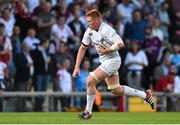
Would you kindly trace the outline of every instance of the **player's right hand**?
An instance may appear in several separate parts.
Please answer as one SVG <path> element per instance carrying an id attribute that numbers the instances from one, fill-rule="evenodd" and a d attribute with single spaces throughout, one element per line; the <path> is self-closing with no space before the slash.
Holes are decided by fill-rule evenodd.
<path id="1" fill-rule="evenodd" d="M 79 68 L 75 68 L 72 75 L 73 79 L 74 79 L 78 76 L 80 76 L 80 69 Z"/>

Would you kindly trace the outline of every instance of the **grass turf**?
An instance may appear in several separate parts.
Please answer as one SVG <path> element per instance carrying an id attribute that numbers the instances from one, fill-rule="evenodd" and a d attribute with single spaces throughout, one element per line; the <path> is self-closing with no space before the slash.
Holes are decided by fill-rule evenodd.
<path id="1" fill-rule="evenodd" d="M 77 113 L 73 112 L 65 113 L 59 112 L 57 113 L 0 113 L 0 123 L 6 123 L 13 124 L 11 123 L 18 124 L 30 124 L 28 123 L 35 124 L 124 124 L 129 123 L 129 124 L 133 123 L 140 124 L 157 124 L 155 123 L 162 124 L 174 124 L 172 123 L 180 124 L 180 113 L 144 113 L 146 112 L 140 113 L 132 113 L 126 112 L 128 113 L 108 112 L 94 113 L 92 119 L 88 120 L 81 120 L 77 119 Z"/>

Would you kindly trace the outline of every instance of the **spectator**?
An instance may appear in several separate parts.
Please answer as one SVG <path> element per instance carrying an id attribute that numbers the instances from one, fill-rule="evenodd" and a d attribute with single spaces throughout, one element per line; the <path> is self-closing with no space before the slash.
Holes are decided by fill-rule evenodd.
<path id="1" fill-rule="evenodd" d="M 74 17 L 75 17 L 73 21 L 69 23 L 69 26 L 73 32 L 75 36 L 76 38 L 77 36 L 78 41 L 73 41 L 72 47 L 73 45 L 72 49 L 74 50 L 77 50 L 77 46 L 78 48 L 79 46 L 81 42 L 80 42 L 82 38 L 85 31 L 85 29 L 81 21 L 80 20 L 80 10 L 79 12 L 78 10 L 74 12 Z"/>
<path id="2" fill-rule="evenodd" d="M 0 23 L 3 23 L 5 27 L 5 36 L 10 37 L 11 37 L 12 33 L 13 33 L 13 29 L 15 22 L 14 16 L 11 11 L 10 13 L 10 10 L 6 9 L 4 9 L 2 13 L 2 18 L 0 18 Z"/>
<path id="3" fill-rule="evenodd" d="M 0 51 L 0 96 L 3 92 L 4 91 L 7 89 L 7 85 L 5 81 L 5 77 L 8 77 L 8 68 L 6 63 L 8 62 L 4 61 L 4 56 L 7 56 L 5 55 L 7 54 L 2 51 Z M 0 97 L 0 112 L 4 111 L 3 110 L 3 99 L 4 98 Z M 1 45 L 0 47 L 2 47 Z"/>
<path id="4" fill-rule="evenodd" d="M 152 27 L 147 27 L 145 31 L 146 33 L 145 39 L 143 44 L 142 47 L 146 53 L 148 59 L 149 65 L 146 69 L 145 71 L 146 73 L 147 79 L 145 80 L 147 80 L 145 85 L 144 88 L 149 88 L 150 84 L 153 84 L 153 73 L 154 69 L 157 65 L 157 60 L 161 46 L 162 46 L 162 42 L 160 41 L 158 37 L 154 37 L 152 34 Z"/>
<path id="5" fill-rule="evenodd" d="M 23 38 L 26 36 L 26 31 L 27 33 L 28 28 L 33 26 L 33 23 L 31 19 L 31 15 L 28 10 L 28 1 L 29 1 L 31 0 L 26 1 L 18 0 L 19 1 L 15 1 L 14 4 L 14 9 L 13 7 L 14 11 L 14 15 L 16 20 L 16 25 L 18 25 L 20 27 L 21 31 L 22 31 L 20 35 L 22 39 Z"/>
<path id="6" fill-rule="evenodd" d="M 131 52 L 128 52 L 126 57 L 125 60 L 125 64 L 127 67 L 128 72 L 127 73 L 127 82 L 130 87 L 137 88 L 142 88 L 141 84 L 142 80 L 143 71 L 144 67 L 148 66 L 148 62 L 145 52 L 142 50 L 140 50 L 139 43 L 137 41 L 133 41 L 131 45 L 132 49 Z"/>
<path id="7" fill-rule="evenodd" d="M 170 50 L 166 48 L 166 49 L 163 50 L 163 53 L 161 58 L 159 62 L 161 64 L 159 66 L 155 67 L 154 72 L 154 82 L 157 83 L 159 79 L 167 75 L 168 75 L 168 71 L 171 64 L 170 55 L 171 54 Z"/>
<path id="8" fill-rule="evenodd" d="M 53 77 L 52 75 L 53 82 L 54 80 L 53 85 L 53 91 L 59 91 L 59 83 L 57 79 L 56 77 L 55 79 L 56 74 L 59 68 L 60 67 L 62 67 L 63 61 L 66 60 L 70 60 L 70 66 L 68 70 L 68 71 L 72 72 L 74 65 L 74 59 L 72 55 L 72 54 L 67 51 L 68 49 L 66 44 L 64 43 L 60 43 L 56 53 L 53 56 L 52 61 L 55 61 L 53 62 L 54 64 L 53 69 L 54 69 L 53 73 L 50 73 L 52 74 L 50 75 L 55 74 Z M 57 105 L 58 103 L 58 99 L 60 99 L 55 97 L 54 100 L 54 110 L 57 111 L 58 111 Z"/>
<path id="9" fill-rule="evenodd" d="M 175 65 L 177 73 L 178 72 L 180 71 L 180 45 L 176 44 L 174 44 L 173 47 L 173 52 L 171 56 L 170 55 L 170 60 L 173 65 Z"/>
<path id="10" fill-rule="evenodd" d="M 163 2 L 161 5 L 160 9 L 159 10 L 159 18 L 161 23 L 161 27 L 160 27 L 164 35 L 164 38 L 167 42 L 169 40 L 169 36 L 168 29 L 170 25 L 170 19 L 168 14 L 168 10 L 169 6 L 167 3 L 168 2 Z"/>
<path id="11" fill-rule="evenodd" d="M 37 37 L 40 39 L 44 37 L 45 36 L 48 38 L 50 38 L 51 27 L 55 22 L 54 16 L 52 15 L 51 10 L 51 4 L 49 2 L 45 2 L 47 3 L 45 4 L 43 9 L 42 12 L 38 15 L 37 20 Z"/>
<path id="12" fill-rule="evenodd" d="M 54 41 L 56 42 L 56 46 L 58 47 L 60 43 L 65 42 L 63 43 L 69 44 L 68 39 L 68 38 L 72 38 L 74 41 L 78 42 L 78 41 L 77 37 L 75 37 L 72 31 L 69 27 L 69 26 L 65 24 L 65 17 L 61 16 L 62 17 L 58 17 L 57 22 L 57 23 L 52 26 L 51 33 L 52 36 L 51 36 Z"/>
<path id="13" fill-rule="evenodd" d="M 14 56 L 20 53 L 21 51 L 21 44 L 22 42 L 20 36 L 21 30 L 20 32 L 20 27 L 19 26 L 15 26 L 13 29 L 13 33 L 11 37 L 11 42 L 13 50 L 12 51 Z"/>
<path id="14" fill-rule="evenodd" d="M 49 40 L 47 38 L 43 38 L 41 42 L 41 44 L 37 49 L 33 50 L 31 54 L 32 54 L 32 59 L 33 57 L 35 71 L 34 74 L 34 79 L 35 85 L 34 87 L 35 91 L 40 92 L 45 92 L 47 90 L 48 76 L 48 65 L 50 62 L 50 58 L 47 53 L 47 51 L 49 44 Z M 44 100 L 44 98 L 42 97 L 36 97 L 35 100 L 35 104 L 34 111 L 43 111 L 43 107 L 42 107 Z"/>
<path id="15" fill-rule="evenodd" d="M 33 28 L 29 28 L 27 34 L 26 38 L 22 41 L 24 42 L 30 46 L 31 48 L 31 50 L 35 50 L 40 43 L 40 41 L 37 37 L 36 39 L 36 30 Z"/>
<path id="16" fill-rule="evenodd" d="M 142 11 L 143 9 L 144 15 L 152 13 L 151 14 L 157 15 L 158 13 L 158 7 L 155 1 L 156 0 L 147 0 L 147 2 L 143 8 Z"/>
<path id="17" fill-rule="evenodd" d="M 164 44 L 164 35 L 160 27 L 161 23 L 160 25 L 160 20 L 157 18 L 155 18 L 153 22 L 152 29 L 152 33 L 154 37 L 158 37 Z"/>
<path id="18" fill-rule="evenodd" d="M 31 81 L 32 75 L 33 77 L 34 69 L 33 62 L 32 58 L 30 54 L 30 51 L 31 49 L 29 45 L 25 43 L 23 43 L 22 46 L 22 52 L 21 52 L 16 55 L 14 60 L 16 68 L 15 79 L 15 91 L 30 91 Z M 26 111 L 26 101 L 27 99 L 23 97 L 19 97 L 17 101 L 17 105 L 16 110 L 17 111 L 23 112 Z"/>
<path id="19" fill-rule="evenodd" d="M 12 66 L 11 68 L 12 64 L 11 66 L 12 62 L 12 57 L 11 59 L 12 55 L 12 47 L 10 39 L 7 37 L 0 35 L 0 44 L 1 48 L 0 46 L 0 52 L 4 53 L 6 56 L 5 55 L 4 60 L 7 64 L 9 70 L 10 68 L 10 72 L 11 70 Z M 10 82 L 9 80 L 10 83 L 12 79 L 11 78 L 11 77 L 9 77 L 10 79 L 9 78 Z"/>
<path id="20" fill-rule="evenodd" d="M 174 65 L 171 65 L 169 68 L 169 70 L 168 75 L 165 76 L 161 78 L 158 82 L 155 87 L 155 91 L 162 92 L 175 93 L 179 93 L 180 91 L 178 90 L 180 85 L 179 82 L 180 84 L 180 80 L 179 76 L 176 75 L 176 69 Z M 168 111 L 172 111 L 172 107 L 175 107 L 171 105 L 175 104 L 178 98 L 168 97 L 167 100 L 168 104 L 167 102 L 167 109 Z"/>
<path id="21" fill-rule="evenodd" d="M 18 54 L 21 53 L 21 44 L 22 42 L 20 38 L 20 32 L 21 34 L 20 27 L 18 26 L 14 26 L 13 31 L 13 33 L 11 37 L 12 51 L 13 54 L 12 57 L 11 61 L 9 63 L 9 77 L 11 80 L 12 83 L 14 81 L 14 77 L 16 69 L 15 65 L 13 59 L 14 61 L 14 57 Z"/>
<path id="22" fill-rule="evenodd" d="M 11 80 L 11 76 L 9 76 L 11 73 L 11 71 L 13 68 L 11 67 L 12 61 L 12 57 L 11 59 L 12 55 L 12 47 L 11 40 L 9 39 L 10 38 L 4 35 L 3 34 L 5 30 L 5 28 L 3 24 L 1 25 L 0 23 L 0 52 L 4 54 L 2 55 L 6 55 L 2 58 L 4 62 L 6 62 L 7 65 L 10 72 L 10 74 L 7 75 L 10 77 L 8 77 L 7 81 L 10 83 L 12 79 Z M 7 86 L 9 86 L 8 84 Z"/>
<path id="23" fill-rule="evenodd" d="M 32 21 L 35 21 L 36 22 L 38 17 L 41 12 L 43 12 L 44 7 L 45 8 L 47 0 L 39 0 L 39 5 L 38 6 L 34 8 L 34 10 L 32 14 Z"/>
<path id="24" fill-rule="evenodd" d="M 145 31 L 146 33 L 145 39 L 143 44 L 142 47 L 145 51 L 146 53 L 150 64 L 155 65 L 157 64 L 157 59 L 159 52 L 160 49 L 162 45 L 162 41 L 157 37 L 153 36 L 152 27 L 148 26 L 150 27 L 147 27 Z"/>
<path id="25" fill-rule="evenodd" d="M 9 37 L 4 35 L 5 29 L 5 28 L 4 24 L 0 24 L 0 44 L 3 44 L 3 50 L 8 51 L 11 55 L 12 53 L 12 46 L 11 41 Z"/>
<path id="26" fill-rule="evenodd" d="M 147 27 L 147 23 L 144 21 L 143 20 L 141 15 L 141 11 L 139 10 L 134 10 L 132 13 L 132 20 L 133 18 L 132 22 L 126 24 L 125 28 L 125 32 L 124 37 L 126 39 L 125 42 L 127 42 L 129 40 L 137 40 L 141 42 L 139 43 L 143 43 L 144 42 L 145 32 L 145 28 Z"/>
<path id="27" fill-rule="evenodd" d="M 67 59 L 63 60 L 63 62 L 62 67 L 59 68 L 57 72 L 57 77 L 59 85 L 59 90 L 64 93 L 67 94 L 67 93 L 71 93 L 72 91 L 72 80 L 70 72 L 68 71 L 70 67 L 70 60 Z M 71 100 L 71 98 L 67 96 L 63 96 L 65 97 L 60 97 L 61 103 L 62 111 L 66 111 L 66 109 L 70 108 Z"/>

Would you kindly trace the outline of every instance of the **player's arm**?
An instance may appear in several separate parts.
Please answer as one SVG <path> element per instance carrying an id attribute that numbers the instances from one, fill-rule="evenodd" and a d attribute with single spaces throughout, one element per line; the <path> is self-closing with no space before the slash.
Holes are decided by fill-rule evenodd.
<path id="1" fill-rule="evenodd" d="M 89 46 L 86 46 L 82 44 L 81 45 L 78 51 L 78 53 L 76 58 L 76 62 L 75 67 L 73 73 L 73 78 L 74 78 L 78 75 L 79 75 L 80 66 L 83 59 L 86 51 L 88 47 Z"/>
<path id="2" fill-rule="evenodd" d="M 112 39 L 113 44 L 108 48 L 100 48 L 98 51 L 102 54 L 111 53 L 109 52 L 117 51 L 122 48 L 124 48 L 124 43 L 121 38 L 118 34 L 115 34 L 113 37 L 113 41 Z"/>
<path id="3" fill-rule="evenodd" d="M 85 53 L 88 47 L 82 44 L 81 44 L 80 48 L 79 48 L 76 60 L 76 63 L 75 68 L 79 68 L 83 58 L 84 58 Z"/>

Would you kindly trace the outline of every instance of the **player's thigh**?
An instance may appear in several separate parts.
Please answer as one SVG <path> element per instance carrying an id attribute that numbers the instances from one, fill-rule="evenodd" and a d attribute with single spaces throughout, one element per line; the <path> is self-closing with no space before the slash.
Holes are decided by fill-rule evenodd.
<path id="1" fill-rule="evenodd" d="M 104 79 L 108 77 L 108 74 L 101 69 L 99 68 L 95 69 L 94 71 L 90 73 L 89 77 L 87 78 L 87 82 L 90 83 L 99 83 L 101 81 L 106 80 Z"/>

